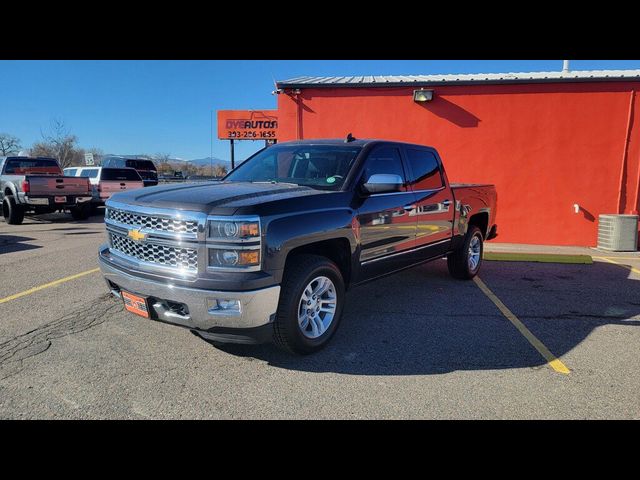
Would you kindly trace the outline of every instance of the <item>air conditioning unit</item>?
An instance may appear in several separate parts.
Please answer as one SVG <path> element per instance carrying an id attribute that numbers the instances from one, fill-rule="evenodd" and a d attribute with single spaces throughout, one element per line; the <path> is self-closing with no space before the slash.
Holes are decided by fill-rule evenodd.
<path id="1" fill-rule="evenodd" d="M 611 251 L 636 251 L 638 246 L 638 215 L 606 214 L 599 215 L 598 236 L 598 248 Z"/>

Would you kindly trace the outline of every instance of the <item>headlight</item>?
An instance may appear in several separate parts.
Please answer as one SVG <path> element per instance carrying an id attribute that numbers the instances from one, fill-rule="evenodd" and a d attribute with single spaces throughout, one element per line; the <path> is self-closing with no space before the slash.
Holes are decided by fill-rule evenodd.
<path id="1" fill-rule="evenodd" d="M 261 267 L 261 228 L 259 216 L 232 217 L 209 217 L 207 230 L 208 266 L 212 270 L 258 271 Z"/>
<path id="2" fill-rule="evenodd" d="M 248 267 L 252 267 L 260 265 L 260 249 L 229 249 L 209 248 L 209 267 L 217 267 L 230 268 L 237 267 L 241 268 Z"/>
<path id="3" fill-rule="evenodd" d="M 209 238 L 217 239 L 232 240 L 236 239 L 241 240 L 245 240 L 254 238 L 257 239 L 260 237 L 260 226 L 258 221 L 227 221 L 211 220 L 209 223 Z"/>

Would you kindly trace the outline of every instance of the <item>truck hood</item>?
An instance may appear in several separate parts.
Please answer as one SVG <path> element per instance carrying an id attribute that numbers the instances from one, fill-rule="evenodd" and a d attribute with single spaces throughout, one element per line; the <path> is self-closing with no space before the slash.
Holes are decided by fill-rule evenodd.
<path id="1" fill-rule="evenodd" d="M 115 194 L 110 198 L 115 202 L 119 202 L 132 205 L 144 206 L 202 212 L 207 214 L 218 213 L 223 209 L 229 213 L 237 208 L 260 204 L 273 201 L 304 196 L 325 194 L 329 192 L 313 189 L 308 187 L 285 184 L 238 182 L 207 182 L 205 183 L 154 186 Z"/>

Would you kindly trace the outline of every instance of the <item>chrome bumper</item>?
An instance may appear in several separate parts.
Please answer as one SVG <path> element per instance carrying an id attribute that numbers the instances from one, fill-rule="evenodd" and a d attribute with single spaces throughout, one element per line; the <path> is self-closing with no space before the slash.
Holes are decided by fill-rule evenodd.
<path id="1" fill-rule="evenodd" d="M 277 309 L 280 292 L 279 285 L 258 290 L 237 292 L 200 290 L 168 284 L 133 276 L 114 268 L 102 254 L 106 246 L 101 246 L 99 257 L 100 268 L 106 280 L 116 285 L 119 289 L 152 298 L 149 307 L 154 318 L 158 320 L 198 330 L 205 331 L 218 327 L 243 329 L 258 327 L 271 323 Z M 209 309 L 216 299 L 223 300 L 240 300 L 240 312 Z M 167 301 L 187 305 L 188 314 L 179 314 L 169 308 Z M 113 289 L 109 283 L 109 287 L 114 295 L 120 296 L 118 289 Z"/>
<path id="2" fill-rule="evenodd" d="M 29 205 L 40 206 L 58 206 L 56 207 L 68 206 L 72 204 L 77 204 L 92 201 L 92 196 L 64 195 L 60 195 L 68 197 L 69 201 L 65 203 L 57 204 L 52 201 L 50 197 L 53 196 L 35 197 L 31 197 L 22 193 L 21 195 L 19 192 L 19 200 L 21 203 L 25 203 Z"/>

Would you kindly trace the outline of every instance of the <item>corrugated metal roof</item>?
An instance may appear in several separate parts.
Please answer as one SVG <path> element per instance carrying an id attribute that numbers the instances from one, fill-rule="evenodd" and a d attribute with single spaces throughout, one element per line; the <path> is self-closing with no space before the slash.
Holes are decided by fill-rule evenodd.
<path id="1" fill-rule="evenodd" d="M 580 71 L 570 71 L 565 73 L 559 71 L 539 72 L 469 74 L 419 75 L 350 76 L 336 77 L 317 77 L 303 76 L 277 82 L 278 88 L 333 87 L 380 87 L 391 86 L 459 84 L 494 83 L 524 83 L 609 81 L 640 80 L 640 70 L 584 70 Z"/>

